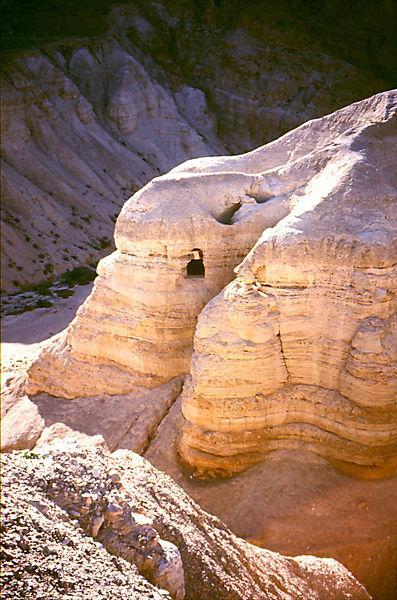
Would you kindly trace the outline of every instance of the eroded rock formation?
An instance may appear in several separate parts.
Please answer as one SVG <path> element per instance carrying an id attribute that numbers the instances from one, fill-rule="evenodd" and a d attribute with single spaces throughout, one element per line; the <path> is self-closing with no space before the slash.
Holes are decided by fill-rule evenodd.
<path id="1" fill-rule="evenodd" d="M 333 460 L 364 466 L 392 468 L 396 458 L 396 291 L 397 225 L 395 180 L 396 92 L 386 92 L 306 124 L 277 141 L 243 156 L 191 160 L 144 187 L 125 204 L 116 225 L 116 253 L 101 261 L 94 289 L 70 326 L 31 366 L 26 389 L 31 395 L 42 391 L 67 398 L 108 394 L 137 394 L 163 384 L 189 371 L 193 337 L 199 312 L 209 302 L 199 317 L 191 371 L 184 388 L 183 412 L 186 420 L 180 448 L 181 457 L 198 473 L 233 474 L 260 460 L 271 449 L 303 445 Z M 247 253 L 233 282 L 211 300 L 232 277 L 233 269 Z"/>
<path id="2" fill-rule="evenodd" d="M 349 477 L 348 473 L 376 476 L 391 474 L 396 462 L 396 299 L 397 225 L 396 202 L 396 91 L 376 96 L 301 127 L 277 141 L 246 155 L 191 160 L 147 185 L 126 204 L 116 226 L 116 252 L 101 262 L 95 288 L 68 329 L 51 342 L 30 369 L 27 384 L 20 378 L 10 383 L 4 404 L 5 449 L 40 448 L 52 440 L 67 437 L 76 441 L 101 432 L 111 449 L 134 448 L 180 483 L 205 509 L 222 517 L 236 532 L 255 543 L 287 554 L 313 552 L 339 559 L 375 594 L 392 599 L 395 586 L 395 526 L 392 501 L 396 477 L 371 482 Z M 237 474 L 236 478 L 202 482 L 191 476 Z M 120 542 L 105 528 L 103 542 L 116 545 Z M 191 471 L 182 470 L 175 453 L 176 442 L 182 458 Z M 233 277 L 233 267 L 239 263 L 236 279 L 220 291 Z M 246 472 L 238 473 L 267 456 L 266 460 Z M 164 536 L 178 547 L 184 564 L 184 554 L 174 538 Z M 196 347 L 190 367 L 193 331 Z M 339 473 L 329 462 L 336 462 L 346 473 Z M 234 501 L 226 507 L 223 499 L 230 494 Z M 179 396 L 184 376 L 189 370 L 183 393 Z M 217 590 L 224 586 L 222 577 L 214 585 Z"/>
<path id="3" fill-rule="evenodd" d="M 374 6 L 357 6 L 350 16 L 341 5 L 316 6 L 297 0 L 291 2 L 227 2 L 167 0 L 151 3 L 139 0 L 121 3 L 90 0 L 76 7 L 67 3 L 61 6 L 45 1 L 30 5 L 18 0 L 4 7 L 2 38 L 10 51 L 2 57 L 2 198 L 3 202 L 2 271 L 1 290 L 14 291 L 53 277 L 84 262 L 96 261 L 110 251 L 114 222 L 124 201 L 147 181 L 189 158 L 208 155 L 243 152 L 273 139 L 313 117 L 317 117 L 393 85 L 395 48 L 395 36 L 391 26 L 396 9 L 386 0 Z"/>
<path id="4" fill-rule="evenodd" d="M 342 565 L 331 559 L 319 559 L 313 556 L 288 557 L 255 547 L 236 537 L 222 522 L 201 510 L 170 478 L 153 468 L 146 460 L 128 451 L 121 451 L 111 454 L 97 441 L 91 445 L 70 443 L 66 440 L 47 443 L 34 453 L 16 453 L 3 455 L 4 474 L 2 496 L 2 521 L 5 533 L 2 537 L 4 567 L 2 571 L 2 590 L 4 598 L 20 597 L 21 593 L 61 598 L 66 593 L 79 596 L 126 598 L 172 598 L 176 600 L 226 600 L 295 598 L 332 599 L 347 597 L 357 600 L 370 598 L 364 588 Z"/>
<path id="5" fill-rule="evenodd" d="M 70 397 L 128 393 L 141 387 L 153 388 L 189 371 L 193 337 L 198 315 L 207 302 L 231 280 L 234 268 L 248 252 L 263 230 L 276 224 L 288 211 L 285 195 L 281 193 L 275 201 L 263 202 L 269 194 L 267 185 L 262 189 L 263 177 L 245 160 L 249 168 L 233 168 L 233 159 L 206 159 L 199 165 L 186 163 L 160 178 L 154 180 L 133 196 L 124 206 L 116 224 L 115 239 L 117 251 L 100 262 L 93 292 L 78 312 L 70 327 L 35 362 L 29 372 L 28 392 L 32 394 L 43 391 L 59 396 Z"/>
<path id="6" fill-rule="evenodd" d="M 270 201 L 280 188 L 286 194 L 289 214 L 274 227 L 267 229 L 238 268 L 236 279 L 205 307 L 198 321 L 191 372 L 184 391 L 183 413 L 187 421 L 180 447 L 182 458 L 199 473 L 233 474 L 261 460 L 265 453 L 277 448 L 304 446 L 333 460 L 383 469 L 395 467 L 397 450 L 397 197 L 396 189 L 397 93 L 391 92 L 376 96 L 322 119 L 307 124 L 257 152 L 262 161 L 272 160 L 272 167 L 263 174 L 263 190 L 268 184 Z M 245 161 L 253 160 L 254 153 L 246 156 Z"/>

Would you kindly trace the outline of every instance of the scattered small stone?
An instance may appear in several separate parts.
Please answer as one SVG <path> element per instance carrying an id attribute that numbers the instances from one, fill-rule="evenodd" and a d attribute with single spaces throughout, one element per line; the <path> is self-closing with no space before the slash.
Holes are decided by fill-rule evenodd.
<path id="1" fill-rule="evenodd" d="M 96 515 L 92 521 L 91 528 L 91 534 L 94 538 L 97 537 L 98 533 L 104 522 L 104 517 L 101 515 Z"/>
<path id="2" fill-rule="evenodd" d="M 121 481 L 121 477 L 119 472 L 115 471 L 111 471 L 109 474 L 109 476 L 113 483 L 118 483 Z"/>

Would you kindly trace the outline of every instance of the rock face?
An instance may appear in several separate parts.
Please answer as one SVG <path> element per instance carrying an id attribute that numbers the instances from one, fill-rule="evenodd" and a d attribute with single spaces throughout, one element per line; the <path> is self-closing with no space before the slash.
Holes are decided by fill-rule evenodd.
<path id="1" fill-rule="evenodd" d="M 28 468 L 24 468 L 23 461 L 18 464 L 14 456 L 14 464 L 7 463 L 8 473 L 4 476 L 5 492 L 2 496 L 2 560 L 3 564 L 1 579 L 3 597 L 8 600 L 25 597 L 42 598 L 62 598 L 73 593 L 77 597 L 88 597 L 102 600 L 109 596 L 118 600 L 129 598 L 145 600 L 171 600 L 172 596 L 164 590 L 160 590 L 139 573 L 135 565 L 111 554 L 94 539 L 84 533 L 69 516 L 67 512 L 52 501 L 35 484 L 31 485 L 31 479 Z"/>
<path id="2" fill-rule="evenodd" d="M 156 81 L 126 48 L 113 39 L 81 47 L 54 48 L 12 55 L 5 60 L 2 69 L 2 196 L 4 204 L 2 247 L 3 252 L 2 289 L 15 291 L 22 285 L 50 278 L 68 268 L 97 259 L 109 252 L 116 218 L 124 201 L 137 189 L 158 174 L 191 157 L 221 153 L 224 148 L 215 137 L 211 117 L 206 122 L 211 141 L 205 139 L 180 112 L 171 91 Z M 201 107 L 203 120 L 206 116 L 205 99 Z"/>
<path id="3" fill-rule="evenodd" d="M 190 378 L 185 384 L 183 410 L 187 422 L 179 450 L 184 461 L 198 473 L 233 474 L 262 459 L 265 452 L 281 447 L 301 444 L 332 459 L 364 466 L 391 467 L 396 455 L 396 265 L 397 246 L 393 151 L 396 133 L 395 92 L 381 94 L 297 129 L 278 141 L 243 156 L 190 161 L 148 184 L 125 205 L 116 225 L 116 252 L 100 263 L 94 289 L 68 329 L 40 355 L 30 368 L 26 390 L 29 395 L 43 392 L 67 398 L 129 393 L 142 398 L 148 388 L 155 388 L 189 371 L 193 336 L 199 312 L 232 277 L 232 270 L 264 233 L 238 269 L 238 278 L 208 304 L 199 319 Z"/>
<path id="4" fill-rule="evenodd" d="M 397 195 L 396 191 L 397 93 L 391 92 L 378 95 L 317 121 L 310 122 L 255 153 L 229 160 L 234 169 L 262 169 L 262 195 L 267 191 L 267 203 L 285 201 L 289 212 L 275 227 L 267 228 L 238 268 L 236 279 L 205 307 L 200 316 L 195 336 L 195 347 L 190 376 L 184 390 L 183 413 L 187 421 L 180 446 L 181 457 L 199 474 L 233 474 L 261 460 L 266 453 L 277 448 L 305 447 L 333 460 L 379 469 L 380 474 L 396 465 L 397 445 Z"/>
<path id="5" fill-rule="evenodd" d="M 321 116 L 360 99 L 394 86 L 397 79 L 396 38 L 391 24 L 397 18 L 397 9 L 388 2 L 366 3 L 355 6 L 354 10 L 346 11 L 342 4 L 308 3 L 304 0 L 263 0 L 259 4 L 256 0 L 202 1 L 198 4 L 179 0 L 167 0 L 154 5 L 146 2 L 120 10 L 120 17 L 130 16 L 129 38 L 168 73 L 191 86 L 205 91 L 209 106 L 217 118 L 219 135 L 231 154 L 252 149 L 276 138 L 311 118 Z M 370 46 L 374 53 L 367 52 Z"/>
<path id="6" fill-rule="evenodd" d="M 111 455 L 98 442 L 98 446 L 82 447 L 68 442 L 47 444 L 35 453 L 15 453 L 3 456 L 4 469 L 2 498 L 3 550 L 2 589 L 4 598 L 21 597 L 21 594 L 49 595 L 53 598 L 64 597 L 64 593 L 101 598 L 172 598 L 176 600 L 235 600 L 269 598 L 341 598 L 364 599 L 369 597 L 365 590 L 343 566 L 331 559 L 318 559 L 312 556 L 290 558 L 254 547 L 233 535 L 219 520 L 202 511 L 171 479 L 157 471 L 145 460 L 131 452 L 121 450 Z"/>
<path id="7" fill-rule="evenodd" d="M 234 268 L 248 252 L 263 230 L 276 224 L 288 211 L 286 196 L 282 193 L 274 200 L 264 203 L 270 192 L 258 170 L 259 162 L 251 165 L 247 154 L 235 170 L 234 159 L 203 159 L 202 163 L 186 163 L 160 178 L 155 179 L 132 197 L 124 206 L 117 221 L 115 234 L 116 252 L 101 261 L 93 291 L 66 332 L 42 354 L 29 371 L 28 393 L 33 394 L 44 391 L 56 396 L 72 397 L 129 393 L 141 388 L 153 388 L 189 371 L 193 337 L 198 315 L 207 302 L 231 280 Z"/>
<path id="8" fill-rule="evenodd" d="M 114 7 L 115 3 L 89 0 L 78 7 L 56 6 L 46 1 L 30 6 L 19 0 L 4 7 L 4 40 L 10 51 L 2 60 L 2 197 L 4 205 L 2 247 L 2 289 L 11 292 L 53 277 L 84 262 L 96 261 L 110 250 L 115 220 L 124 201 L 151 178 L 192 157 L 246 151 L 281 135 L 301 123 L 391 86 L 394 74 L 395 36 L 391 26 L 395 9 L 385 0 L 375 7 L 356 7 L 353 18 L 337 5 L 323 9 L 295 0 L 292 10 L 289 2 L 249 3 L 249 9 L 238 0 L 226 3 L 206 1 L 199 4 L 172 0 L 150 3 L 138 0 Z"/>

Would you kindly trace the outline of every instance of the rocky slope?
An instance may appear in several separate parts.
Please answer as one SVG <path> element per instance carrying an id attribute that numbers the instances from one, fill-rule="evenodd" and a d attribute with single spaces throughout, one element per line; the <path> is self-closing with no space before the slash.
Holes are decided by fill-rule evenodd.
<path id="1" fill-rule="evenodd" d="M 155 81 L 137 60 L 115 40 L 111 39 L 79 48 L 50 49 L 14 55 L 3 64 L 2 109 L 3 260 L 2 289 L 15 290 L 26 284 L 50 278 L 83 262 L 90 262 L 109 252 L 112 242 L 114 223 L 123 203 L 133 192 L 158 174 L 193 156 L 218 153 L 223 147 L 213 136 L 209 143 L 182 115 L 170 90 Z M 204 120 L 206 111 L 205 98 L 197 91 L 197 101 Z M 212 125 L 210 117 L 205 125 L 211 137 Z"/>
<path id="2" fill-rule="evenodd" d="M 89 595 L 93 598 L 163 598 L 208 600 L 212 599 L 275 598 L 369 598 L 363 587 L 336 561 L 308 556 L 293 559 L 256 548 L 237 538 L 217 519 L 203 512 L 171 479 L 155 470 L 143 459 L 127 450 L 110 455 L 98 441 L 84 448 L 63 443 L 44 445 L 41 452 L 3 455 L 4 478 L 2 500 L 3 598 L 19 597 L 23 594 L 56 598 L 69 594 Z"/>
<path id="3" fill-rule="evenodd" d="M 308 7 L 304 2 L 284 3 L 267 2 L 262 8 L 251 2 L 248 10 L 239 2 L 128 2 L 120 5 L 92 0 L 78 7 L 73 1 L 56 7 L 46 2 L 35 4 L 7 3 L 3 23 L 6 52 L 2 62 L 2 122 L 3 187 L 2 290 L 12 291 L 53 276 L 80 263 L 94 261 L 110 251 L 114 222 L 124 201 L 148 180 L 190 157 L 245 151 L 276 137 L 304 121 L 391 86 L 395 72 L 393 57 L 393 10 L 385 1 L 374 10 L 361 3 L 349 17 L 342 6 Z"/>

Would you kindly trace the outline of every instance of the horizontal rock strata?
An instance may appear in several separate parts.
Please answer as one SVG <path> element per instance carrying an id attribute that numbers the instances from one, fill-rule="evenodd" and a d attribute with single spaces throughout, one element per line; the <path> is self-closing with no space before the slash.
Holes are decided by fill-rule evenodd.
<path id="1" fill-rule="evenodd" d="M 237 270 L 237 278 L 209 303 L 200 316 L 196 332 L 191 374 L 184 391 L 183 413 L 186 419 L 180 450 L 183 460 L 199 474 L 233 474 L 259 461 L 266 452 L 278 448 L 302 445 L 333 460 L 378 468 L 380 473 L 397 465 L 397 195 L 396 189 L 397 95 L 391 91 L 338 112 L 325 119 L 309 123 L 291 134 L 298 144 L 299 161 L 283 154 L 289 142 L 289 135 L 263 149 L 280 165 L 273 171 L 277 181 L 288 181 L 300 162 L 300 176 L 307 181 L 287 199 L 291 212 L 274 227 L 266 230 Z"/>
<path id="2" fill-rule="evenodd" d="M 233 270 L 242 260 L 265 228 L 276 224 L 288 211 L 282 186 L 273 201 L 263 202 L 269 195 L 268 185 L 262 189 L 263 174 L 231 168 L 227 158 L 205 159 L 201 172 L 191 172 L 195 167 L 188 162 L 167 175 L 154 180 L 131 198 L 124 206 L 117 221 L 115 234 L 116 252 L 100 262 L 93 292 L 80 309 L 68 330 L 58 337 L 30 368 L 27 391 L 32 394 L 42 391 L 61 397 L 94 396 L 102 393 L 117 394 L 131 392 L 138 388 L 156 387 L 189 370 L 193 336 L 198 315 L 207 302 L 233 278 Z"/>
<path id="3" fill-rule="evenodd" d="M 393 150 L 396 138 L 396 94 L 389 91 L 304 125 L 275 142 L 242 156 L 193 159 L 150 183 L 126 203 L 116 224 L 116 252 L 101 261 L 94 289 L 67 330 L 46 348 L 30 368 L 26 389 L 29 394 L 43 392 L 67 398 L 133 393 L 156 387 L 189 370 L 194 332 L 200 311 L 208 304 L 199 317 L 190 377 L 185 385 L 183 411 L 187 422 L 179 450 L 184 461 L 199 472 L 234 473 L 261 459 L 266 451 L 301 443 L 329 458 L 363 466 L 392 466 L 396 452 L 396 290 L 397 224 Z M 216 295 L 233 276 L 233 268 L 246 256 L 237 270 L 237 279 Z"/>

